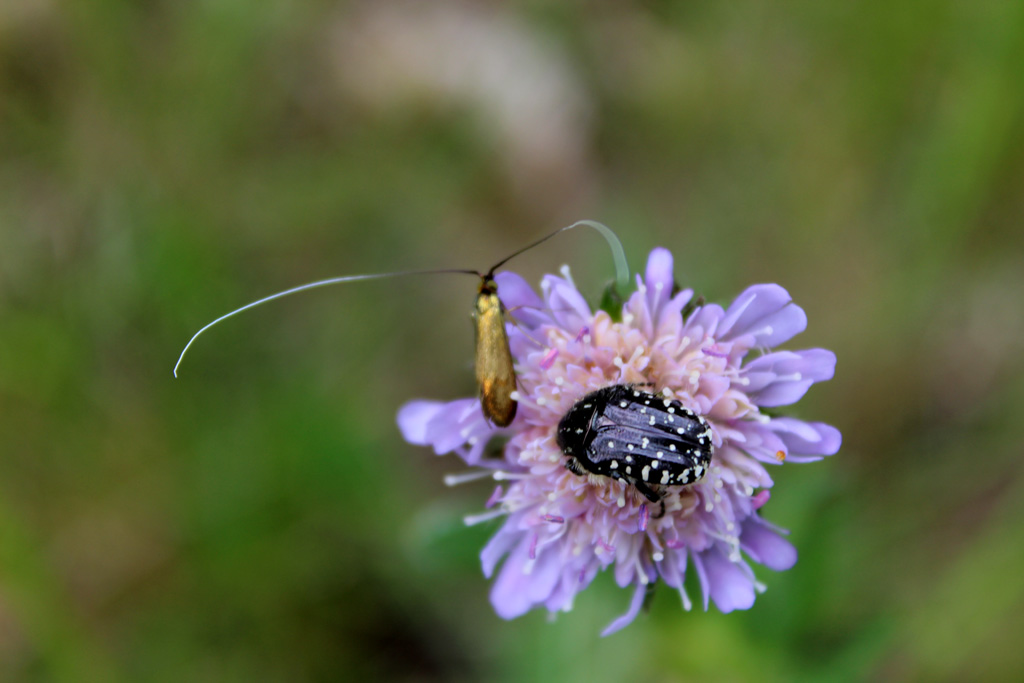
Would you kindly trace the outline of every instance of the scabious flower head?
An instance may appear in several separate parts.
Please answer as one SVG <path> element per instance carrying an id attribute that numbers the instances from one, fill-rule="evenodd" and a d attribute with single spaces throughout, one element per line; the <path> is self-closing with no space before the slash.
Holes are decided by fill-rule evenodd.
<path id="1" fill-rule="evenodd" d="M 798 401 L 813 383 L 832 378 L 836 357 L 828 350 L 770 351 L 806 328 L 806 316 L 780 285 L 750 286 L 726 309 L 714 304 L 692 305 L 693 290 L 674 291 L 672 254 L 660 247 L 650 254 L 645 274 L 615 320 L 605 311 L 592 311 L 564 268 L 562 277 L 546 275 L 539 297 L 521 277 L 507 271 L 497 276 L 499 295 L 518 321 L 507 326 L 518 375 L 518 416 L 508 428 L 496 429 L 484 419 L 478 399 L 468 398 L 451 402 L 413 401 L 401 408 L 397 420 L 405 438 L 413 444 L 431 445 L 439 455 L 454 451 L 469 465 L 501 482 L 485 505 L 490 511 L 467 519 L 468 523 L 503 516 L 503 524 L 480 554 L 485 576 L 497 575 L 490 597 L 498 615 L 511 619 L 541 605 L 553 613 L 571 610 L 575 596 L 603 570 L 611 570 L 618 585 L 635 587 L 629 610 L 605 629 L 606 635 L 628 625 L 640 610 L 647 587 L 658 580 L 679 591 L 686 610 L 692 605 L 683 583 L 687 569 L 695 571 L 705 611 L 712 600 L 721 612 L 750 608 L 764 586 L 756 578 L 751 563 L 782 571 L 796 562 L 796 551 L 780 530 L 759 516 L 773 483 L 765 466 L 814 461 L 837 452 L 842 438 L 836 428 L 763 412 Z M 692 485 L 657 487 L 665 508 L 652 504 L 631 484 L 603 476 L 573 474 L 556 442 L 557 425 L 578 399 L 591 391 L 614 384 L 630 384 L 677 400 L 709 421 L 715 452 L 707 475 Z M 500 459 L 483 458 L 485 444 L 496 433 L 510 437 Z"/>

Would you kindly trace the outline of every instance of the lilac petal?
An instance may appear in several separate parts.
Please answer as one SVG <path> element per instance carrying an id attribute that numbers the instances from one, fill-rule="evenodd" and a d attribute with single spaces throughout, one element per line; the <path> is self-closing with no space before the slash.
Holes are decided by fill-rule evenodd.
<path id="1" fill-rule="evenodd" d="M 784 442 L 766 425 L 756 422 L 743 422 L 734 423 L 733 428 L 742 434 L 742 439 L 737 439 L 735 445 L 744 452 L 761 462 L 774 465 L 778 465 L 788 459 L 788 453 Z"/>
<path id="2" fill-rule="evenodd" d="M 540 553 L 534 561 L 529 558 L 530 543 L 525 537 L 502 567 L 491 591 L 491 601 L 498 615 L 508 620 L 524 614 L 535 605 L 545 601 L 553 591 L 560 576 L 561 566 L 556 548 Z"/>
<path id="3" fill-rule="evenodd" d="M 701 554 L 708 577 L 711 598 L 721 612 L 727 613 L 737 609 L 748 609 L 754 604 L 755 592 L 751 579 L 738 564 L 731 561 L 716 546 Z"/>
<path id="4" fill-rule="evenodd" d="M 753 285 L 739 295 L 726 312 L 718 328 L 716 335 L 723 340 L 734 339 L 746 335 L 753 335 L 756 345 L 770 347 L 783 343 L 805 329 L 807 321 L 805 312 L 793 303 L 787 291 L 778 285 L 771 284 Z"/>
<path id="5" fill-rule="evenodd" d="M 503 271 L 494 276 L 495 281 L 498 287 L 499 297 L 506 308 L 518 323 L 532 329 L 551 322 L 542 299 L 520 275 L 509 271 Z"/>
<path id="6" fill-rule="evenodd" d="M 419 445 L 432 445 L 438 456 L 457 449 L 474 437 L 479 448 L 474 447 L 470 454 L 475 453 L 477 460 L 482 450 L 482 443 L 494 430 L 485 420 L 477 399 L 460 399 L 449 403 L 425 401 L 413 401 L 401 408 L 397 418 L 404 437 L 411 443 Z M 473 457 L 466 457 L 467 462 L 475 464 Z"/>
<path id="7" fill-rule="evenodd" d="M 404 439 L 411 444 L 420 445 L 427 445 L 427 426 L 446 406 L 444 402 L 423 400 L 415 400 L 407 403 L 401 407 L 397 415 L 397 422 Z"/>
<path id="8" fill-rule="evenodd" d="M 585 576 L 587 572 L 587 568 L 578 569 L 574 567 L 565 566 L 560 574 L 560 578 L 556 586 L 544 603 L 549 612 L 566 611 L 570 610 L 576 594 L 586 586 L 579 581 L 581 573 Z"/>
<path id="9" fill-rule="evenodd" d="M 696 339 L 702 339 L 706 336 L 715 335 L 723 317 L 725 314 L 723 309 L 716 304 L 706 304 L 693 313 L 687 321 L 685 331 L 692 337 Z"/>
<path id="10" fill-rule="evenodd" d="M 523 572 L 524 565 L 528 560 L 527 553 L 528 541 L 524 538 L 502 567 L 497 578 L 492 586 L 490 597 L 493 606 L 497 614 L 504 619 L 511 619 L 526 613 L 533 606 L 526 594 L 526 585 L 531 577 Z"/>
<path id="11" fill-rule="evenodd" d="M 558 548 L 550 545 L 545 551 L 539 552 L 534 566 L 528 575 L 531 579 L 527 585 L 527 595 L 535 605 L 546 601 L 557 586 L 562 575 L 563 566 L 560 560 Z"/>
<path id="12" fill-rule="evenodd" d="M 782 571 L 790 569 L 797 560 L 797 552 L 795 547 L 774 530 L 762 523 L 758 517 L 752 516 L 743 522 L 740 536 L 742 549 L 755 561 L 773 570 Z"/>
<path id="13" fill-rule="evenodd" d="M 662 305 L 670 299 L 674 285 L 673 274 L 673 258 L 671 252 L 664 248 L 658 247 L 650 252 L 645 275 L 646 295 L 647 306 L 651 320 L 656 327 Z"/>
<path id="14" fill-rule="evenodd" d="M 796 454 L 823 456 L 832 455 L 838 451 L 842 441 L 841 432 L 830 425 L 818 422 L 810 423 L 791 418 L 780 417 L 772 419 L 767 426 L 782 442 L 791 455 Z M 795 458 L 790 459 L 800 461 Z"/>
<path id="15" fill-rule="evenodd" d="M 486 578 L 490 578 L 501 559 L 510 552 L 517 542 L 523 540 L 523 532 L 518 529 L 516 520 L 509 519 L 484 547 L 480 554 L 482 570 Z"/>
<path id="16" fill-rule="evenodd" d="M 575 333 L 583 327 L 592 317 L 589 306 L 584 298 L 571 283 L 564 279 L 551 275 L 546 275 L 542 282 L 542 286 L 549 309 L 556 322 L 571 333 Z"/>
<path id="17" fill-rule="evenodd" d="M 663 305 L 659 313 L 656 335 L 659 337 L 669 335 L 681 337 L 682 320 L 681 315 L 682 310 L 691 300 L 693 296 L 693 289 L 687 289 L 679 292 Z"/>
<path id="18" fill-rule="evenodd" d="M 677 589 L 682 588 L 685 577 L 686 553 L 685 551 L 666 549 L 664 553 L 664 558 L 657 566 L 659 573 L 666 584 L 671 587 Z"/>
<path id="19" fill-rule="evenodd" d="M 710 594 L 708 575 L 703 560 L 703 553 L 691 552 L 691 557 L 701 590 L 703 602 L 703 608 L 705 612 L 708 610 Z"/>
<path id="20" fill-rule="evenodd" d="M 646 585 L 638 582 L 629 608 L 626 613 L 617 618 L 601 633 L 601 637 L 606 637 L 627 626 L 634 621 L 642 606 L 646 590 Z"/>
<path id="21" fill-rule="evenodd" d="M 802 397 L 813 383 L 830 379 L 834 376 L 836 358 L 833 352 L 823 349 L 811 349 L 797 352 L 782 351 L 769 354 L 748 363 L 744 367 L 745 376 L 749 382 L 745 389 L 755 403 L 762 406 L 771 407 L 792 404 Z"/>

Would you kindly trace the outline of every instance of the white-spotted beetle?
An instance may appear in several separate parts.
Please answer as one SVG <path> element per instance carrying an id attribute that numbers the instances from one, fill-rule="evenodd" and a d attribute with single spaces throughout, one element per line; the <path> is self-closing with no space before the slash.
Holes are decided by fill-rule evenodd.
<path id="1" fill-rule="evenodd" d="M 579 476 L 588 473 L 611 477 L 631 484 L 651 502 L 658 503 L 662 498 L 652 486 L 683 486 L 700 480 L 708 470 L 714 451 L 710 426 L 705 419 L 685 407 L 677 400 L 641 391 L 630 385 L 613 385 L 588 393 L 577 401 L 557 426 L 557 443 L 568 458 L 566 467 Z"/>

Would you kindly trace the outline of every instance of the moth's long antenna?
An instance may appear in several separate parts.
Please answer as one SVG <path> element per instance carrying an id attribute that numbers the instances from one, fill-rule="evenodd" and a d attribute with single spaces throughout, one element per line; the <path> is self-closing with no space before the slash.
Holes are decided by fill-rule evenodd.
<path id="1" fill-rule="evenodd" d="M 182 351 L 172 373 L 177 377 L 177 371 L 187 351 L 198 337 L 213 326 L 244 311 L 286 296 L 316 288 L 350 282 L 412 275 L 453 273 L 458 274 L 469 274 L 484 277 L 482 273 L 474 270 L 457 269 L 419 270 L 337 277 L 316 281 L 281 291 L 238 308 L 210 322 L 193 335 Z M 562 232 L 581 226 L 592 227 L 603 235 L 611 248 L 616 271 L 616 283 L 624 292 L 629 286 L 629 271 L 622 245 L 616 234 L 608 227 L 598 222 L 590 220 L 580 220 L 568 226 L 561 228 L 522 248 L 492 266 L 486 276 L 491 277 L 497 269 L 513 258 L 537 246 Z"/>
<path id="2" fill-rule="evenodd" d="M 615 233 L 609 228 L 603 224 L 592 220 L 580 220 L 568 226 L 558 229 L 538 240 L 518 250 L 492 266 L 488 272 L 490 276 L 500 267 L 515 257 L 535 247 L 561 233 L 580 226 L 586 226 L 594 228 L 605 238 L 611 249 L 616 271 L 616 283 L 623 292 L 629 288 L 629 271 L 621 242 Z"/>
<path id="3" fill-rule="evenodd" d="M 316 288 L 349 282 L 378 279 L 410 275 L 455 273 L 456 274 L 471 274 L 480 277 L 481 273 L 471 270 L 449 269 L 451 270 L 425 270 L 405 271 L 389 273 L 365 274 L 331 278 L 312 282 L 282 291 L 252 302 L 219 317 L 206 325 L 193 335 L 182 351 L 177 362 L 174 367 L 173 374 L 177 378 L 177 371 L 186 353 L 195 340 L 204 332 L 219 323 L 244 311 L 286 296 Z"/>

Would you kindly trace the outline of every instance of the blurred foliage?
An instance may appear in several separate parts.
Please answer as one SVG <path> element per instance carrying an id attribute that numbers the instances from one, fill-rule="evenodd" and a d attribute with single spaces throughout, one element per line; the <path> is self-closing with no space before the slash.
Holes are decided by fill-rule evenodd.
<path id="1" fill-rule="evenodd" d="M 1024 675 L 1024 523 L 1022 339 L 1024 335 L 1024 2 L 860 2 L 383 3 L 4 0 L 0 13 L 0 679 L 35 681 L 433 680 L 580 681 L 1020 680 Z M 673 249 L 682 282 L 723 303 L 754 281 L 779 281 L 808 312 L 810 325 L 795 347 L 824 346 L 838 353 L 837 379 L 811 391 L 798 415 L 836 424 L 846 436 L 841 454 L 821 464 L 780 468 L 767 517 L 791 530 L 802 559 L 791 572 L 761 576 L 770 588 L 746 614 L 684 613 L 672 594 L 657 595 L 650 615 L 605 642 L 596 636 L 629 598 L 604 579 L 551 625 L 540 612 L 506 624 L 492 613 L 476 555 L 494 528 L 460 526 L 487 496 L 486 485 L 443 491 L 441 476 L 459 463 L 403 444 L 393 424 L 396 408 L 413 396 L 452 398 L 473 392 L 468 314 L 473 284 L 458 277 L 364 283 L 306 295 L 241 316 L 200 339 L 174 382 L 170 369 L 183 343 L 200 325 L 241 303 L 300 282 L 340 274 L 432 267 L 481 267 L 553 228 L 587 216 L 616 228 L 636 269 L 656 244 Z M 512 264 L 532 280 L 566 262 L 596 303 L 612 266 L 600 239 L 575 230 Z"/>

